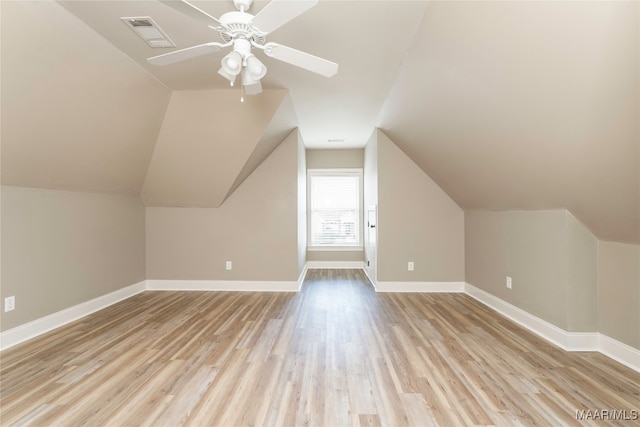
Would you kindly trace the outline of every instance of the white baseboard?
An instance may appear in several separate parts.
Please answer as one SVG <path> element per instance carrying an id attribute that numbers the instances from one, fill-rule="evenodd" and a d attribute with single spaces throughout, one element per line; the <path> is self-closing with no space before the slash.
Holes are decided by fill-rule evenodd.
<path id="1" fill-rule="evenodd" d="M 463 282 L 378 282 L 375 287 L 377 292 L 439 292 L 458 293 L 463 292 L 539 336 L 566 351 L 597 351 L 640 373 L 640 350 L 597 332 L 586 332 L 580 333 L 568 332 L 474 286 Z M 149 280 L 140 282 L 0 333 L 0 351 L 9 348 L 102 309 L 147 290 L 232 291 L 277 292 L 298 292 L 309 268 L 360 268 L 358 267 L 312 267 L 308 262 L 297 281 L 228 281 L 206 280 Z"/>
<path id="2" fill-rule="evenodd" d="M 465 282 L 398 282 L 378 281 L 375 285 L 376 292 L 387 292 L 410 293 L 459 293 L 464 292 L 465 286 Z"/>
<path id="3" fill-rule="evenodd" d="M 566 335 L 565 341 L 566 351 L 580 352 L 599 351 L 599 333 L 595 332 L 569 332 L 562 330 Z"/>
<path id="4" fill-rule="evenodd" d="M 57 312 L 0 333 L 0 350 L 4 350 L 69 323 L 114 304 L 142 292 L 146 289 L 145 281 L 143 281 L 79 304 Z"/>
<path id="5" fill-rule="evenodd" d="M 305 279 L 308 271 L 308 266 L 306 262 L 305 264 L 302 271 L 299 276 L 298 281 L 298 286 L 297 291 L 299 291 L 301 289 Z"/>
<path id="6" fill-rule="evenodd" d="M 621 342 L 602 334 L 598 334 L 599 352 L 612 359 L 636 371 L 640 372 L 640 350 L 634 348 Z"/>
<path id="7" fill-rule="evenodd" d="M 571 351 L 569 344 L 568 332 L 517 307 L 493 295 L 471 285 L 467 283 L 465 286 L 465 293 L 487 306 L 557 346 L 567 351 Z M 592 349 L 587 351 L 594 351 Z"/>
<path id="8" fill-rule="evenodd" d="M 376 282 L 370 275 L 366 268 L 364 268 L 362 269 L 364 273 L 368 279 L 371 284 L 373 285 L 374 289 L 378 289 L 376 287 Z"/>
<path id="9" fill-rule="evenodd" d="M 147 284 L 146 289 L 152 291 L 231 291 L 254 292 L 298 292 L 298 281 L 251 281 L 229 280 L 146 280 Z"/>
<path id="10" fill-rule="evenodd" d="M 364 261 L 307 261 L 307 268 L 310 269 L 364 269 Z"/>
<path id="11" fill-rule="evenodd" d="M 640 373 L 640 350 L 636 349 L 600 333 L 596 332 L 568 332 L 513 305 L 466 282 L 465 287 L 465 293 L 487 306 L 539 336 L 566 351 L 574 352 L 579 351 L 597 351 Z"/>
<path id="12" fill-rule="evenodd" d="M 306 266 L 299 281 L 223 281 L 191 280 L 146 280 L 79 304 L 0 333 L 0 351 L 9 348 L 69 323 L 147 290 L 176 290 L 229 291 L 280 292 L 298 292 L 306 271 Z"/>

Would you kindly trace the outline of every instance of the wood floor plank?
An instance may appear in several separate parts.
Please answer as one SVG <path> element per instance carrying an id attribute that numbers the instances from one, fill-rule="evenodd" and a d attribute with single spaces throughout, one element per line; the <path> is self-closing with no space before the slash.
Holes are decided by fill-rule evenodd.
<path id="1" fill-rule="evenodd" d="M 640 425 L 640 420 L 576 420 L 576 410 L 617 410 L 632 414 L 640 409 L 640 374 L 597 353 L 566 353 L 463 294 L 377 294 L 360 270 L 310 270 L 300 293 L 198 292 L 145 292 L 34 339 L 0 353 L 0 424 L 34 426 L 238 426 L 242 425 L 381 426 L 539 426 Z"/>

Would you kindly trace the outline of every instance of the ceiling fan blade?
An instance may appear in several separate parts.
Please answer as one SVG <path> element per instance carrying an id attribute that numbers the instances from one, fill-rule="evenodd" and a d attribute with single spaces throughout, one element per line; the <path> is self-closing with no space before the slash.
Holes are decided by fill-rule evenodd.
<path id="1" fill-rule="evenodd" d="M 160 0 L 161 2 L 186 15 L 207 25 L 223 26 L 218 19 L 185 0 Z"/>
<path id="2" fill-rule="evenodd" d="M 338 70 L 338 64 L 315 56 L 292 48 L 275 43 L 268 43 L 264 45 L 264 50 L 265 54 L 279 60 L 319 74 L 326 77 L 330 77 L 336 74 Z"/>
<path id="3" fill-rule="evenodd" d="M 316 5 L 319 0 L 273 0 L 268 4 L 259 12 L 255 16 L 252 21 L 252 25 L 264 34 L 268 34 Z"/>
<path id="4" fill-rule="evenodd" d="M 194 46 L 151 57 L 146 60 L 153 65 L 166 65 L 215 52 L 220 50 L 227 45 L 213 42 L 203 44 Z"/>

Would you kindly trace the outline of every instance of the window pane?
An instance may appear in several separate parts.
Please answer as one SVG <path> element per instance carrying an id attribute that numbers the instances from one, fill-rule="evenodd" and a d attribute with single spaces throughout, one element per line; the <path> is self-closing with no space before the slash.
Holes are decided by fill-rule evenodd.
<path id="1" fill-rule="evenodd" d="M 324 245 L 343 246 L 359 245 L 360 215 L 360 180 L 359 175 L 310 175 L 310 196 L 311 200 L 310 207 L 311 245 L 320 246 Z"/>

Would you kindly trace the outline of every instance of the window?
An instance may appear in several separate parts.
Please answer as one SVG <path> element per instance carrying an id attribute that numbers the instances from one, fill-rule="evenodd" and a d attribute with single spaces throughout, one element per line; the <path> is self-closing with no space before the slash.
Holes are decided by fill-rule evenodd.
<path id="1" fill-rule="evenodd" d="M 309 217 L 308 221 L 309 237 L 309 246 L 313 248 L 329 247 L 333 249 L 337 247 L 361 247 L 361 220 L 362 216 L 361 203 L 362 171 L 358 169 L 310 169 L 308 173 Z"/>

